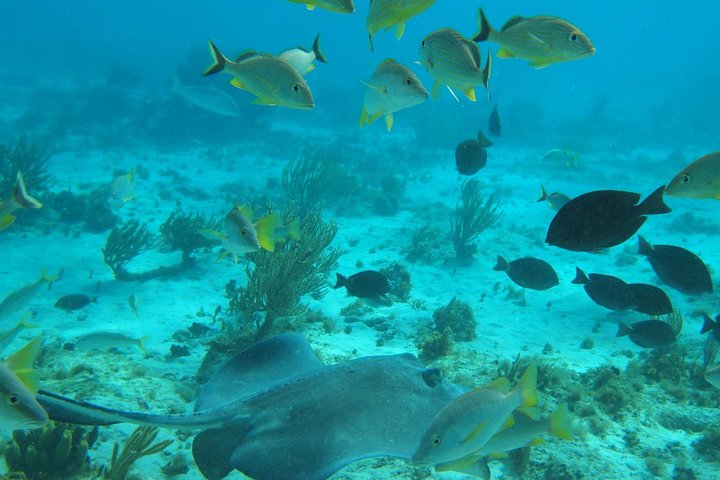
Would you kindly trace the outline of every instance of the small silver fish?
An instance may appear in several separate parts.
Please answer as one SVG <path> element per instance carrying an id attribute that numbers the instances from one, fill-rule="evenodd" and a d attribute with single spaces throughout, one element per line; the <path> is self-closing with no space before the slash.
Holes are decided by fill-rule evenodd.
<path id="1" fill-rule="evenodd" d="M 181 83 L 177 76 L 173 76 L 173 80 L 171 93 L 182 97 L 194 105 L 210 112 L 220 115 L 235 117 L 240 115 L 240 110 L 232 97 L 224 91 L 211 87 L 188 86 Z"/>
<path id="2" fill-rule="evenodd" d="M 75 341 L 75 347 L 81 350 L 97 350 L 102 351 L 112 349 L 121 349 L 133 347 L 139 348 L 144 354 L 148 353 L 145 347 L 145 341 L 149 338 L 146 336 L 139 338 L 135 338 L 118 331 L 106 330 L 108 331 L 97 331 L 78 337 Z"/>
<path id="3" fill-rule="evenodd" d="M 45 270 L 38 280 L 11 293 L 0 303 L 0 321 L 17 312 L 24 308 L 35 296 L 45 284 L 50 284 L 60 278 L 59 275 L 49 275 Z"/>

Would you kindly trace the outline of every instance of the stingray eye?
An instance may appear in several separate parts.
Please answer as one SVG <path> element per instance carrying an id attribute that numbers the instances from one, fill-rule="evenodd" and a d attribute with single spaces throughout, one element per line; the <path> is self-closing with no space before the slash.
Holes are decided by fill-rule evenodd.
<path id="1" fill-rule="evenodd" d="M 432 442 L 432 446 L 435 446 L 433 447 L 440 445 L 441 441 L 440 437 L 436 437 L 438 436 L 434 437 Z"/>
<path id="2" fill-rule="evenodd" d="M 681 181 L 683 184 L 687 184 L 690 183 L 691 179 L 689 175 L 686 174 L 682 176 Z"/>
<path id="3" fill-rule="evenodd" d="M 299 92 L 300 90 L 300 85 L 296 83 L 297 84 L 293 84 L 292 89 L 295 92 Z"/>
<path id="4" fill-rule="evenodd" d="M 17 394 L 11 393 L 6 397 L 6 403 L 11 406 L 15 405 L 19 402 L 19 398 Z"/>
<path id="5" fill-rule="evenodd" d="M 569 40 L 572 42 L 576 42 L 578 39 L 579 38 L 577 33 L 574 32 L 569 35 Z"/>

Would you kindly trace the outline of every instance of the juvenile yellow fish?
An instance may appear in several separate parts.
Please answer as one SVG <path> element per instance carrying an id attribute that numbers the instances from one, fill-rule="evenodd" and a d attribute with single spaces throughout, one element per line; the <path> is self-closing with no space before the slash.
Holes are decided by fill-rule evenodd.
<path id="1" fill-rule="evenodd" d="M 229 254 L 233 255 L 236 264 L 238 257 L 262 248 L 269 251 L 274 251 L 276 240 L 276 232 L 278 221 L 277 215 L 273 213 L 253 222 L 253 212 L 249 207 L 236 205 L 227 213 L 223 222 L 223 231 L 219 232 L 214 230 L 204 229 L 200 233 L 209 238 L 219 239 L 222 243 L 224 251 L 219 255 L 218 260 Z M 292 224 L 288 237 L 300 236 L 296 224 Z"/>
<path id="2" fill-rule="evenodd" d="M 419 104 L 427 100 L 429 94 L 418 77 L 407 67 L 391 59 L 386 59 L 378 66 L 368 82 L 360 119 L 359 126 L 368 125 L 384 114 L 387 131 L 391 131 L 393 123 L 393 113 Z"/>
<path id="3" fill-rule="evenodd" d="M 298 47 L 287 49 L 279 53 L 277 57 L 291 65 L 297 71 L 303 76 L 310 72 L 315 68 L 314 61 L 316 60 L 322 63 L 327 63 L 327 58 L 320 48 L 320 37 L 318 33 L 313 42 L 312 49 L 308 50 L 303 47 Z"/>
<path id="4" fill-rule="evenodd" d="M 33 369 L 33 364 L 41 346 L 41 339 L 38 337 L 7 359 L 5 363 L 0 365 L 0 431 L 9 432 L 15 430 L 42 427 L 48 420 L 48 415 L 35 398 L 35 394 L 38 390 L 36 374 Z"/>
<path id="5" fill-rule="evenodd" d="M 709 198 L 720 200 L 720 152 L 715 152 L 704 156 L 696 160 L 687 166 L 674 177 L 665 189 L 665 193 L 668 195 L 686 198 L 696 198 L 698 199 Z"/>
<path id="6" fill-rule="evenodd" d="M 304 4 L 308 10 L 313 10 L 315 7 L 337 13 L 349 14 L 355 11 L 354 0 L 287 0 L 293 3 L 297 3 Z"/>
<path id="7" fill-rule="evenodd" d="M 528 60 L 531 66 L 538 68 L 546 67 L 554 63 L 581 59 L 594 55 L 596 50 L 589 38 L 575 26 L 561 18 L 552 16 L 544 16 L 526 17 L 516 16 L 509 19 L 499 32 L 491 27 L 482 9 L 479 13 L 479 33 L 474 36 L 473 41 L 480 42 L 488 40 L 501 46 L 497 56 L 504 58 L 511 58 L 515 57 Z"/>
<path id="8" fill-rule="evenodd" d="M 107 205 L 114 210 L 118 210 L 124 206 L 124 204 L 134 198 L 134 169 L 132 169 L 126 174 L 115 177 L 111 183 L 108 190 Z"/>
<path id="9" fill-rule="evenodd" d="M 398 40 L 404 35 L 406 21 L 419 14 L 433 5 L 436 0 L 371 0 L 368 13 L 366 20 L 366 27 L 369 33 L 369 37 L 371 49 L 373 49 L 372 39 L 375 33 L 381 30 L 386 31 L 396 26 L 395 34 Z"/>
<path id="10" fill-rule="evenodd" d="M 11 195 L 6 199 L 0 201 L 0 232 L 8 227 L 14 222 L 16 218 L 13 214 L 16 210 L 24 208 L 33 209 L 37 209 L 42 208 L 42 204 L 36 199 L 28 194 L 26 188 L 22 174 L 18 170 L 16 177 L 16 182 Z"/>
<path id="11" fill-rule="evenodd" d="M 509 380 L 502 378 L 485 387 L 477 388 L 465 393 L 444 407 L 435 417 L 423 436 L 417 449 L 412 458 L 415 463 L 426 465 L 436 465 L 456 461 L 466 457 L 481 449 L 507 422 L 514 410 L 520 407 L 532 407 L 536 402 L 536 390 L 537 368 L 535 364 L 531 364 L 524 373 L 515 389 L 510 392 Z"/>
<path id="12" fill-rule="evenodd" d="M 423 39 L 419 50 L 420 62 L 434 79 L 432 93 L 433 99 L 438 97 L 442 84 L 446 85 L 452 94 L 456 98 L 453 88 L 457 89 L 472 101 L 476 101 L 475 92 L 475 86 L 483 85 L 489 93 L 488 81 L 491 71 L 491 59 L 489 50 L 485 67 L 481 67 L 480 49 L 477 44 L 466 38 L 453 29 L 443 28 L 433 32 Z"/>
<path id="13" fill-rule="evenodd" d="M 252 103 L 260 105 L 281 106 L 289 108 L 306 109 L 314 108 L 314 100 L 310 89 L 300 73 L 288 63 L 271 54 L 254 51 L 249 51 L 242 54 L 233 62 L 223 55 L 212 42 L 208 41 L 213 59 L 213 64 L 204 71 L 203 76 L 224 72 L 234 76 L 230 83 L 237 88 L 245 90 L 256 96 Z"/>

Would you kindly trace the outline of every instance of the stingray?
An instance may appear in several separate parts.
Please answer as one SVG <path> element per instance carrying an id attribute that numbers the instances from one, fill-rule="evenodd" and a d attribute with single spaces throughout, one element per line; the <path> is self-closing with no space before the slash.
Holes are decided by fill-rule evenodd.
<path id="1" fill-rule="evenodd" d="M 321 363 L 304 337 L 298 334 L 283 334 L 260 342 L 236 356 L 222 367 L 203 388 L 196 402 L 193 414 L 167 415 L 115 410 L 44 391 L 39 392 L 37 398 L 53 420 L 90 425 L 106 425 L 123 422 L 172 428 L 194 428 L 203 430 L 194 438 L 192 451 L 196 465 L 207 479 L 221 479 L 235 469 L 256 480 L 322 480 L 354 461 L 370 457 L 394 457 L 411 459 L 426 429 L 440 410 L 465 390 L 460 386 L 444 381 L 438 369 L 425 369 L 415 356 L 408 354 L 364 357 L 329 366 Z"/>

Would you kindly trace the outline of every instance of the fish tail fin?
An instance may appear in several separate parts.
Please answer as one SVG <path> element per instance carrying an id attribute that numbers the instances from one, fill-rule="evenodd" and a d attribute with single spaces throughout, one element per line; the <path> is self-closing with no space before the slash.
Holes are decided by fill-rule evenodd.
<path id="1" fill-rule="evenodd" d="M 542 186 L 541 184 L 541 195 L 538 199 L 537 202 L 541 202 L 547 200 L 548 200 L 549 196 L 544 188 L 543 184 Z"/>
<path id="2" fill-rule="evenodd" d="M 488 21 L 486 17 L 482 8 L 478 12 L 478 33 L 473 36 L 473 41 L 478 42 L 482 42 L 488 40 L 490 34 L 493 30 Z"/>
<path id="3" fill-rule="evenodd" d="M 643 237 L 639 235 L 638 234 L 638 239 L 639 243 L 638 248 L 638 253 L 639 255 L 648 256 L 652 253 L 653 248 L 651 244 Z"/>
<path id="4" fill-rule="evenodd" d="M 16 217 L 10 214 L 6 214 L 4 217 L 0 218 L 0 231 L 1 231 L 9 227 L 9 226 L 13 224 L 16 219 Z"/>
<path id="5" fill-rule="evenodd" d="M 711 318 L 706 312 L 702 312 L 703 318 L 703 325 L 700 333 L 703 334 L 707 333 L 718 327 L 718 323 Z"/>
<path id="6" fill-rule="evenodd" d="M 287 238 L 293 240 L 298 240 L 301 238 L 300 227 L 300 220 L 296 217 L 286 226 L 287 232 Z"/>
<path id="7" fill-rule="evenodd" d="M 623 322 L 619 322 L 618 326 L 618 330 L 616 334 L 616 337 L 621 337 L 629 335 L 632 331 L 632 330 L 628 325 Z"/>
<path id="8" fill-rule="evenodd" d="M 337 289 L 346 286 L 347 286 L 347 278 L 341 274 L 337 273 L 336 274 L 336 283 L 334 287 L 332 288 Z"/>
<path id="9" fill-rule="evenodd" d="M 671 212 L 671 210 L 663 201 L 665 186 L 661 186 L 652 193 L 642 202 L 637 206 L 641 214 L 663 214 Z"/>
<path id="10" fill-rule="evenodd" d="M 317 61 L 324 63 L 328 63 L 327 57 L 321 49 L 320 44 L 320 34 L 318 33 L 313 41 L 312 50 L 314 54 Z"/>
<path id="11" fill-rule="evenodd" d="M 212 42 L 213 41 L 208 40 L 208 44 L 210 49 L 210 52 L 213 58 L 213 62 L 202 74 L 202 76 L 206 76 L 214 74 L 221 72 L 225 68 L 225 64 L 229 61 Z"/>
<path id="12" fill-rule="evenodd" d="M 485 67 L 482 71 L 482 82 L 487 92 L 488 103 L 491 101 L 491 97 L 489 85 L 489 80 L 491 73 L 492 61 L 492 57 L 489 49 L 487 53 L 487 58 Z"/>
<path id="13" fill-rule="evenodd" d="M 148 351 L 146 347 L 146 342 L 150 339 L 150 335 L 146 335 L 141 337 L 137 340 L 137 344 L 138 348 L 142 351 L 144 355 L 148 355 Z"/>
<path id="14" fill-rule="evenodd" d="M 258 241 L 261 247 L 267 251 L 274 252 L 275 246 L 275 241 L 274 236 L 278 221 L 278 218 L 275 212 L 264 217 L 256 222 L 255 226 L 257 233 Z"/>
<path id="15" fill-rule="evenodd" d="M 531 407 L 537 404 L 537 364 L 533 361 L 527 368 L 520 379 L 517 387 L 521 401 L 521 406 L 526 407 Z"/>
<path id="16" fill-rule="evenodd" d="M 43 204 L 27 193 L 23 177 L 19 170 L 17 173 L 15 187 L 13 193 L 13 201 L 21 208 L 37 209 L 42 208 Z"/>
<path id="17" fill-rule="evenodd" d="M 572 441 L 574 436 L 572 430 L 572 425 L 569 419 L 569 411 L 566 403 L 562 403 L 557 409 L 549 418 L 550 430 L 550 434 L 561 439 Z"/>
<path id="18" fill-rule="evenodd" d="M 363 105 L 361 112 L 360 118 L 358 123 L 358 127 L 360 128 L 368 124 L 369 125 L 367 112 L 364 106 Z"/>
<path id="19" fill-rule="evenodd" d="M 38 336 L 32 340 L 6 360 L 6 364 L 10 369 L 27 388 L 35 394 L 38 389 L 38 383 L 37 374 L 33 368 L 33 364 L 40 350 L 42 343 L 42 339 Z"/>
<path id="20" fill-rule="evenodd" d="M 498 271 L 507 271 L 508 267 L 507 261 L 501 256 L 499 254 L 497 257 L 496 264 L 493 268 L 493 270 Z"/>
<path id="21" fill-rule="evenodd" d="M 571 283 L 574 284 L 579 284 L 584 285 L 589 283 L 589 279 L 585 273 L 578 267 L 576 267 L 576 275 L 574 279 L 573 279 Z"/>

